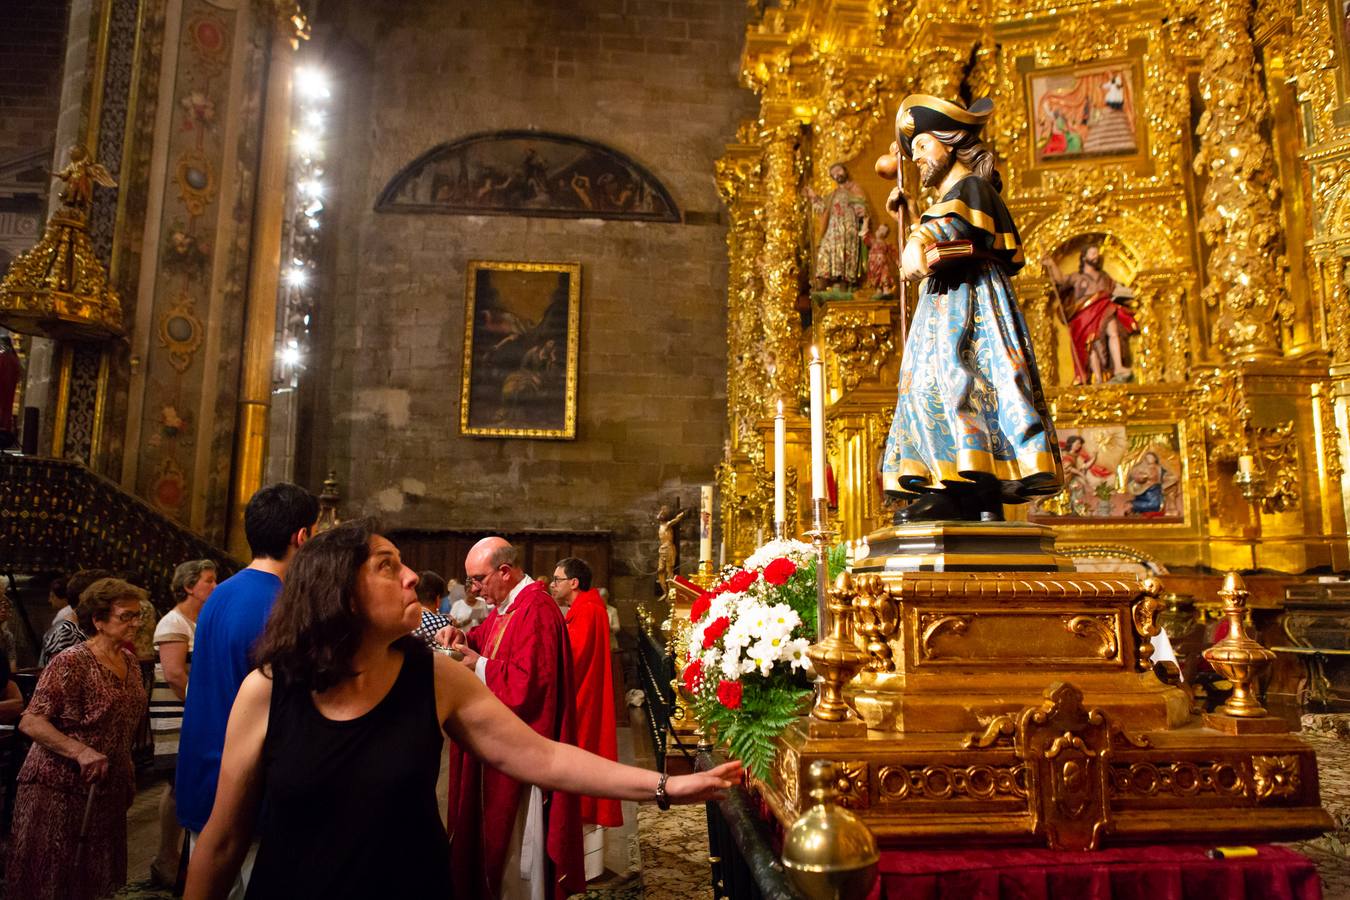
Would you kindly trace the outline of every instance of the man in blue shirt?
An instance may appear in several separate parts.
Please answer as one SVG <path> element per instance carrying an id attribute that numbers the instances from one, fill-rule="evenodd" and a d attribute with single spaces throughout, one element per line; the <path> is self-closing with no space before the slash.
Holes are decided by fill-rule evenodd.
<path id="1" fill-rule="evenodd" d="M 251 650 L 261 635 L 292 557 L 309 536 L 318 515 L 318 501 L 305 489 L 285 482 L 263 487 L 251 497 L 244 514 L 245 533 L 253 558 L 249 566 L 217 586 L 200 614 L 195 635 L 192 670 L 185 705 L 177 763 L 176 788 L 177 817 L 194 842 L 208 820 L 214 801 L 228 718 L 239 687 L 252 668 Z M 231 897 L 242 897 L 253 855 L 251 850 Z"/>

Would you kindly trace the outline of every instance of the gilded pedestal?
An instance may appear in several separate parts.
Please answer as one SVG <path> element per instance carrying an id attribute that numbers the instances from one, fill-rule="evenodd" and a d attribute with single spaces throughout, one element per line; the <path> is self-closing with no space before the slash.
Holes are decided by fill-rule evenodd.
<path id="1" fill-rule="evenodd" d="M 965 525 L 970 554 L 945 553 L 941 571 L 918 571 L 897 562 L 896 541 L 920 540 L 934 525 L 885 530 L 868 538 L 873 554 L 857 562 L 848 595 L 832 597 L 832 603 L 851 606 L 852 641 L 867 654 L 866 669 L 844 688 L 844 698 L 866 726 L 865 735 L 835 737 L 803 718 L 783 735 L 772 782 L 759 787 L 785 826 L 801 814 L 807 768 L 818 759 L 839 762 L 842 803 L 862 817 L 884 845 L 969 841 L 1089 849 L 1116 841 L 1281 839 L 1308 836 L 1332 826 L 1320 805 L 1314 751 L 1287 733 L 1232 734 L 1204 725 L 1185 691 L 1159 682 L 1150 669 L 1151 643 L 1163 605 L 1153 581 L 1060 571 L 1052 535 L 1039 535 L 1046 558 L 1040 571 L 982 571 L 977 559 L 1028 538 L 1005 524 L 987 526 L 989 546 L 979 547 L 978 525 Z"/>

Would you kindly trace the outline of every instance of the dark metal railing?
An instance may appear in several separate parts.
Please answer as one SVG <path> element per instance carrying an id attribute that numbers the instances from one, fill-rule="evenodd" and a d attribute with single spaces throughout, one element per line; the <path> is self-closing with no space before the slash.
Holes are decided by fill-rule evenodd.
<path id="1" fill-rule="evenodd" d="M 152 601 L 162 612 L 172 605 L 171 582 L 175 567 L 186 560 L 208 558 L 215 561 L 222 579 L 240 568 L 235 559 L 109 480 L 72 461 L 0 454 L 0 572 L 12 575 L 68 574 L 80 568 L 101 568 L 128 573 L 151 593 Z"/>
<path id="2" fill-rule="evenodd" d="M 646 718 L 651 734 L 657 769 L 664 771 L 668 737 L 671 732 L 671 714 L 675 700 L 671 684 L 674 677 L 673 668 L 673 659 L 666 651 L 664 644 L 649 633 L 643 625 L 638 626 L 638 664 L 641 687 L 645 696 L 648 714 Z"/>
<path id="3" fill-rule="evenodd" d="M 750 796 L 743 787 L 738 787 L 726 792 L 724 798 L 706 804 L 711 879 L 715 898 L 733 900 L 802 900 L 802 896 L 791 884 L 775 847 L 771 825 L 756 814 Z M 705 752 L 699 752 L 695 760 L 698 770 L 707 770 L 720 763 Z"/>

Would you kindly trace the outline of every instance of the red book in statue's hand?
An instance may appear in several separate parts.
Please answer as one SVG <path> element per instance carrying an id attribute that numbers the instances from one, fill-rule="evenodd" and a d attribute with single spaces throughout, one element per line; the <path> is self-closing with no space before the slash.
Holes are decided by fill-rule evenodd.
<path id="1" fill-rule="evenodd" d="M 938 241 L 925 247 L 925 257 L 927 265 L 930 271 L 936 271 L 948 265 L 954 261 L 968 258 L 974 255 L 973 241 L 967 240 Z"/>

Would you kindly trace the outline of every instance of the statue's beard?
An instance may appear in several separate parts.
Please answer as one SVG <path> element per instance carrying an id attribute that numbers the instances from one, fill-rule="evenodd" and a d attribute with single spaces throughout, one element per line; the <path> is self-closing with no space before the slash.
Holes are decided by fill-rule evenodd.
<path id="1" fill-rule="evenodd" d="M 1102 264 L 1100 257 L 1096 259 L 1084 259 L 1084 265 L 1086 270 L 1090 270 L 1094 272 L 1101 272 Z"/>
<path id="2" fill-rule="evenodd" d="M 948 152 L 940 160 L 932 161 L 926 159 L 919 161 L 918 165 L 922 187 L 933 188 L 938 186 L 950 171 L 954 162 L 954 156 Z"/>

